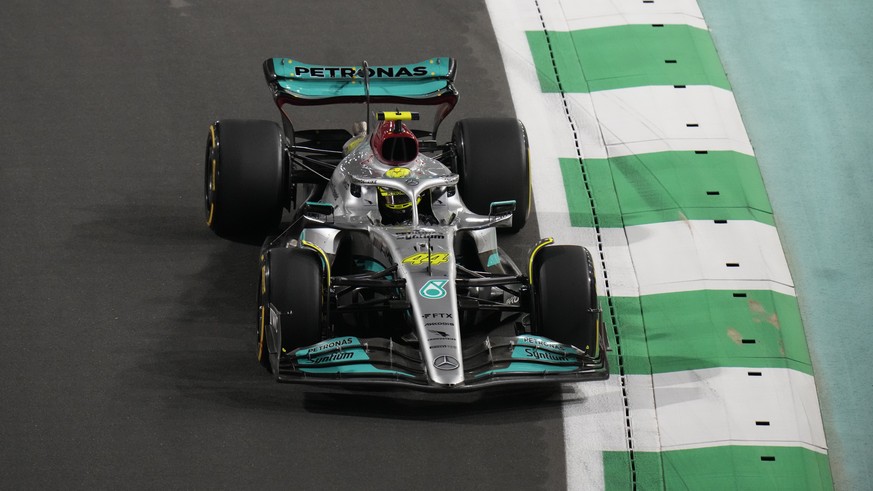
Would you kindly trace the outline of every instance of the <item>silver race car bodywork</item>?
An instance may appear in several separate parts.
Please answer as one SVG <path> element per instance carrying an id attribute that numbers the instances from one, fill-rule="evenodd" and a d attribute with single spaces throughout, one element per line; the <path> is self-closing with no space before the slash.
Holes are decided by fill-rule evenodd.
<path id="1" fill-rule="evenodd" d="M 560 259 L 541 252 L 552 247 L 550 238 L 534 245 L 524 271 L 498 247 L 497 227 L 512 227 L 518 200 L 489 200 L 485 214 L 473 212 L 464 202 L 462 176 L 456 171 L 460 142 L 438 146 L 432 139 L 441 120 L 458 99 L 453 87 L 454 61 L 436 61 L 446 69 L 439 80 L 448 80 L 446 89 L 426 94 L 424 104 L 441 103 L 432 133 L 424 133 L 421 150 L 401 163 L 387 161 L 375 147 L 374 133 L 348 134 L 341 153 L 337 142 L 319 147 L 296 144 L 288 113 L 282 110 L 284 126 L 279 181 L 292 189 L 280 202 L 295 215 L 262 243 L 259 300 L 259 357 L 281 382 L 397 385 L 426 390 L 476 389 L 502 383 L 553 382 L 608 378 L 606 343 L 597 302 L 590 256 L 580 247 L 571 254 L 581 268 L 579 281 L 554 285 Z M 268 59 L 266 73 L 280 109 L 286 104 L 307 105 L 345 97 L 360 102 L 356 93 L 339 93 L 348 86 L 339 84 L 326 96 L 314 91 L 315 102 L 278 83 L 280 70 L 295 83 L 313 73 L 351 74 L 356 67 L 309 67 L 290 72 L 291 59 Z M 221 225 L 220 176 L 221 163 L 216 122 L 207 155 L 207 222 L 218 234 L 229 234 L 215 227 L 213 218 Z M 311 286 L 293 270 L 275 267 L 281 257 L 304 255 L 316 272 Z M 567 336 L 549 327 L 552 318 L 567 324 L 570 314 L 579 316 L 580 329 L 589 329 L 589 337 Z M 282 298 L 268 291 L 276 284 L 294 286 L 291 290 L 315 295 Z M 383 100 L 409 102 L 412 96 L 407 92 L 382 94 Z M 558 298 L 568 290 L 579 289 L 579 305 Z M 416 64 L 392 68 L 392 74 L 421 72 Z M 542 314 L 547 309 L 561 308 L 569 314 L 559 318 Z M 320 137 L 314 133 L 296 132 L 314 141 Z M 298 201 L 298 187 L 307 197 Z M 566 339 L 551 339 L 552 332 Z"/>

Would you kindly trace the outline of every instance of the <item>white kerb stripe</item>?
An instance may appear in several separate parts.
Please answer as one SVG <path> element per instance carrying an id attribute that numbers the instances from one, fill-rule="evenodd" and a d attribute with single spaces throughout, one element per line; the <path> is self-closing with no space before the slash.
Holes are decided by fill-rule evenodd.
<path id="1" fill-rule="evenodd" d="M 733 220 L 720 224 L 710 220 L 687 220 L 631 226 L 625 229 L 633 262 L 639 283 L 641 295 L 671 291 L 687 291 L 696 289 L 689 284 L 699 284 L 702 280 L 731 282 L 768 281 L 782 285 L 793 290 L 793 284 L 775 226 L 749 220 Z"/>
<path id="2" fill-rule="evenodd" d="M 575 0 L 561 0 L 561 5 L 570 30 L 575 30 L 635 24 L 684 24 L 703 29 L 707 28 L 696 0 L 661 0 L 651 3 L 644 3 L 640 0 L 589 0 L 582 2 Z"/>
<path id="3" fill-rule="evenodd" d="M 799 446 L 825 454 L 826 444 L 813 376 L 795 370 L 779 368 L 711 368 L 658 374 L 653 375 L 657 416 L 660 428 L 661 444 L 664 451 L 722 445 Z M 749 371 L 760 372 L 761 376 L 749 376 Z"/>
<path id="4" fill-rule="evenodd" d="M 599 123 L 610 156 L 618 156 L 665 151 L 692 150 L 732 150 L 753 156 L 752 146 L 749 141 L 733 95 L 730 91 L 710 86 L 689 86 L 683 89 L 678 89 L 671 86 L 647 86 L 594 92 L 590 94 L 568 94 L 575 101 L 571 106 L 571 114 L 584 127 L 590 126 L 592 116 Z M 589 101 L 593 101 L 593 114 Z M 595 155 L 585 155 L 590 158 Z"/>

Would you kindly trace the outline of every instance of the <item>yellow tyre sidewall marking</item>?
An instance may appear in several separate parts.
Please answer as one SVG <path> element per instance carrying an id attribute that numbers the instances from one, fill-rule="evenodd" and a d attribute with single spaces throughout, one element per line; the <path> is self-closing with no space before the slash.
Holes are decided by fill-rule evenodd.
<path id="1" fill-rule="evenodd" d="M 207 225 L 211 227 L 214 219 L 214 198 L 217 188 L 217 160 L 215 156 L 216 143 L 215 126 L 210 124 L 211 152 L 211 177 L 210 182 L 212 198 L 210 199 L 209 208 L 209 214 L 207 220 Z"/>
<path id="2" fill-rule="evenodd" d="M 546 238 L 541 241 L 534 249 L 531 253 L 529 260 L 529 283 L 532 284 L 533 279 L 533 275 L 532 271 L 533 267 L 533 262 L 536 255 L 542 248 L 554 242 L 554 238 Z"/>
<path id="3" fill-rule="evenodd" d="M 262 304 L 260 307 L 259 340 L 257 357 L 260 362 L 263 358 L 265 347 L 264 345 L 265 341 L 265 308 Z"/>
<path id="4" fill-rule="evenodd" d="M 323 249 L 311 242 L 304 240 L 301 243 L 305 246 L 313 249 L 320 254 L 322 258 L 325 265 L 327 281 L 327 287 L 330 287 L 331 278 L 331 274 L 330 263 L 326 254 Z"/>
<path id="5" fill-rule="evenodd" d="M 263 360 L 263 355 L 265 351 L 265 334 L 266 312 L 266 307 L 264 295 L 266 294 L 266 265 L 264 264 L 261 268 L 261 304 L 259 307 L 260 311 L 259 320 L 259 334 L 258 351 L 257 356 L 259 361 Z M 263 261 L 263 256 L 260 257 Z"/>

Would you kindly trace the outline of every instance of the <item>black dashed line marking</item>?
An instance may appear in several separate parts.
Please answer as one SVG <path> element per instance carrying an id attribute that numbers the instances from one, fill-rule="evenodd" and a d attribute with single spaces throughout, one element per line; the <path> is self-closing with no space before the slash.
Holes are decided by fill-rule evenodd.
<path id="1" fill-rule="evenodd" d="M 558 88 L 565 114 L 571 129 L 585 189 L 592 212 L 598 253 L 602 270 L 605 278 L 607 269 L 605 260 L 604 243 L 591 187 L 585 164 L 582 156 L 580 143 L 575 124 L 571 116 L 567 99 L 558 71 L 554 53 L 541 8 L 538 0 L 534 0 L 540 20 Z M 606 297 L 608 310 L 613 329 L 623 403 L 625 411 L 625 428 L 627 437 L 628 453 L 631 470 L 631 482 L 633 491 L 637 489 L 637 474 L 630 411 L 629 398 L 627 392 L 627 378 L 615 307 L 608 282 L 604 281 L 606 291 L 604 292 Z M 643 3 L 654 3 L 654 0 L 643 0 Z M 667 63 L 675 63 L 675 60 L 666 60 Z"/>

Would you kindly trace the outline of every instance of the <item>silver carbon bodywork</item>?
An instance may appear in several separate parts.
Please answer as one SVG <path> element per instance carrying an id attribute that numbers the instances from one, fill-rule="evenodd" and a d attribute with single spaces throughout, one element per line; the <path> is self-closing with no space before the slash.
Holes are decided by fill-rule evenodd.
<path id="1" fill-rule="evenodd" d="M 321 343 L 282 350 L 282 317 L 270 305 L 268 350 L 273 371 L 281 382 L 403 385 L 424 390 L 465 390 L 505 383 L 588 380 L 608 377 L 604 353 L 595 356 L 531 332 L 529 280 L 498 246 L 497 227 L 512 225 L 513 207 L 504 202 L 493 203 L 489 215 L 476 214 L 465 206 L 457 187 L 459 176 L 437 159 L 420 153 L 411 161 L 401 166 L 383 164 L 366 139 L 338 163 L 328 182 L 313 192 L 284 233 L 265 244 L 264 254 L 276 247 L 310 248 L 322 255 L 328 288 L 325 292 L 327 325 Z M 399 209 L 389 209 L 380 196 L 402 197 Z M 479 333 L 481 325 L 494 325 L 496 329 Z M 371 292 L 367 287 L 378 283 L 382 293 Z M 380 305 L 378 314 L 369 307 Z M 462 255 L 467 267 L 458 261 Z"/>
<path id="2" fill-rule="evenodd" d="M 428 378 L 435 384 L 451 387 L 464 383 L 464 371 L 460 329 L 455 287 L 455 262 L 453 246 L 456 231 L 472 230 L 481 254 L 497 254 L 496 224 L 511 223 L 511 213 L 493 217 L 480 216 L 466 209 L 459 193 L 448 190 L 457 185 L 458 177 L 440 162 L 421 154 L 402 168 L 409 171 L 401 178 L 385 177 L 388 172 L 399 167 L 383 164 L 375 155 L 369 144 L 361 144 L 339 164 L 320 200 L 333 206 L 333 214 L 327 223 L 335 228 L 304 229 L 299 238 L 317 246 L 331 257 L 336 255 L 338 246 L 337 237 L 342 230 L 367 232 L 373 247 L 397 266 L 397 275 L 406 281 L 406 297 L 410 303 L 415 330 Z M 418 206 L 410 206 L 411 217 L 407 225 L 384 226 L 376 200 L 379 187 L 394 189 L 403 193 L 411 203 L 416 203 L 423 194 L 429 191 L 437 196 L 432 199 L 432 209 L 436 224 L 422 225 Z M 432 259 L 413 263 L 403 259 L 427 253 Z M 351 192 L 352 186 L 360 186 L 360 191 L 357 196 Z M 433 261 L 434 256 L 445 260 Z"/>
<path id="3" fill-rule="evenodd" d="M 458 102 L 455 59 L 440 56 L 405 65 L 314 65 L 285 57 L 264 60 L 264 74 L 282 121 L 222 119 L 209 127 L 204 163 L 204 200 L 207 226 L 220 237 L 248 244 L 261 243 L 257 300 L 257 359 L 279 382 L 347 385 L 378 384 L 438 391 L 460 391 L 510 384 L 608 379 L 607 343 L 597 293 L 594 263 L 590 252 L 578 245 L 555 245 L 550 237 L 535 243 L 521 268 L 499 247 L 497 229 L 505 226 L 511 234 L 522 230 L 530 217 L 532 197 L 530 147 L 524 125 L 517 118 L 487 116 L 456 120 L 449 141 L 437 142 L 438 128 Z M 292 119 L 298 108 L 338 104 L 366 106 L 366 121 L 353 122 L 352 129 L 298 127 Z M 423 128 L 421 113 L 399 109 L 408 105 L 425 110 L 433 124 Z"/>
<path id="4" fill-rule="evenodd" d="M 391 384 L 427 390 L 466 390 L 504 383 L 575 381 L 608 377 L 604 354 L 594 357 L 575 347 L 529 333 L 528 280 L 498 245 L 496 228 L 511 225 L 513 207 L 492 206 L 492 215 L 479 215 L 466 207 L 457 188 L 459 176 L 438 160 L 422 154 L 400 167 L 382 163 L 366 139 L 338 163 L 328 182 L 314 192 L 285 232 L 265 243 L 264 252 L 277 247 L 313 248 L 322 255 L 328 283 L 327 297 L 329 322 L 322 342 L 282 352 L 280 316 L 271 305 L 268 320 L 268 348 L 272 368 L 279 381 L 325 384 Z M 382 305 L 392 313 L 380 316 L 376 326 L 355 320 L 349 309 L 362 309 L 381 299 L 363 293 L 372 281 L 391 287 Z M 350 256 L 374 272 L 372 277 L 337 272 Z M 502 330 L 470 336 L 467 331 L 488 315 Z M 400 215 L 380 204 L 381 195 L 403 196 L 407 204 Z M 467 262 L 474 255 L 479 268 L 475 271 L 458 263 L 458 244 L 467 243 Z M 363 334 L 368 329 L 378 331 L 378 335 Z"/>

